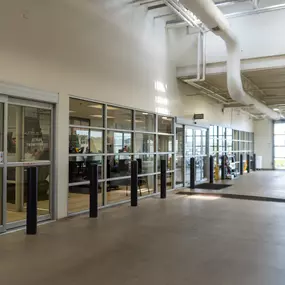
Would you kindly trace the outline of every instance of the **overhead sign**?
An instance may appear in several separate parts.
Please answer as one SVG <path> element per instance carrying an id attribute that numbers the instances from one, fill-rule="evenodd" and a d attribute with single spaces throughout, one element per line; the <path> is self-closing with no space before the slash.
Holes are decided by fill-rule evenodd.
<path id="1" fill-rule="evenodd" d="M 204 114 L 194 114 L 193 120 L 194 119 L 195 120 L 204 119 Z"/>

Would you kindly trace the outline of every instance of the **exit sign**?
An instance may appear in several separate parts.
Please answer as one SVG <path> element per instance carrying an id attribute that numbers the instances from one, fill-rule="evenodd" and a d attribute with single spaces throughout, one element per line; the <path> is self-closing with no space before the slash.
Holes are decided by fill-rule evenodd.
<path id="1" fill-rule="evenodd" d="M 204 119 L 204 114 L 194 114 L 194 120 Z"/>

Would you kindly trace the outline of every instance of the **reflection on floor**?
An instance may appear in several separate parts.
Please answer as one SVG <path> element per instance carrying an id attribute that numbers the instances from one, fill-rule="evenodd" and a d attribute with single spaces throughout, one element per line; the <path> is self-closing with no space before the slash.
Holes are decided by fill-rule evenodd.
<path id="1" fill-rule="evenodd" d="M 24 204 L 24 208 L 22 212 L 16 211 L 16 205 L 11 203 L 7 203 L 7 223 L 9 223 L 24 220 L 26 219 L 26 203 Z M 38 201 L 38 215 L 45 215 L 49 214 L 49 200 L 46 200 L 42 201 Z"/>

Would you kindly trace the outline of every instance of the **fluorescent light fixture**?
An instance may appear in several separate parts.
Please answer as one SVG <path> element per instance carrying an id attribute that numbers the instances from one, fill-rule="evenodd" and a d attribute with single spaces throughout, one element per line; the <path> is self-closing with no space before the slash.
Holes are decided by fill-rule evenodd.
<path id="1" fill-rule="evenodd" d="M 275 111 L 281 111 L 277 108 L 272 109 Z"/>
<path id="2" fill-rule="evenodd" d="M 220 2 L 216 3 L 217 4 L 215 5 L 219 7 L 228 6 L 239 3 L 238 1 L 222 1 L 224 2 Z"/>
<path id="3" fill-rule="evenodd" d="M 148 115 L 148 113 L 143 112 L 142 114 L 144 115 Z"/>
<path id="4" fill-rule="evenodd" d="M 102 118 L 102 115 L 89 115 L 90 117 L 101 118 Z M 107 116 L 108 119 L 112 119 L 116 117 L 111 116 Z"/>
<path id="5" fill-rule="evenodd" d="M 70 110 L 69 113 L 73 113 L 77 111 Z"/>
<path id="6" fill-rule="evenodd" d="M 87 106 L 91 108 L 102 109 L 102 105 L 97 104 L 93 105 L 95 104 L 91 105 L 89 105 Z"/>
<path id="7" fill-rule="evenodd" d="M 118 108 L 110 106 L 107 106 L 107 110 L 117 110 Z"/>

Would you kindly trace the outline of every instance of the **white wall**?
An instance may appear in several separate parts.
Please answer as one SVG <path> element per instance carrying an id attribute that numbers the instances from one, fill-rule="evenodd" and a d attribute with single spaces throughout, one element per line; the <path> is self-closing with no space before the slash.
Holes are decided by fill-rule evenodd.
<path id="1" fill-rule="evenodd" d="M 262 120 L 254 121 L 254 141 L 255 139 L 254 146 L 255 152 L 257 156 L 262 156 L 262 168 L 265 169 L 272 169 L 273 167 L 273 125 L 272 120 L 270 120 L 264 119 L 266 120 Z"/>
<path id="2" fill-rule="evenodd" d="M 285 54 L 285 42 L 280 38 L 283 33 L 283 26 L 285 14 L 285 9 L 276 11 L 228 19 L 232 29 L 238 38 L 239 40 L 242 52 L 241 55 L 242 59 L 264 57 Z M 218 37 L 211 32 L 207 32 L 207 63 L 226 61 L 226 50 L 224 42 Z"/>
<path id="3" fill-rule="evenodd" d="M 177 62 L 183 63 L 188 53 L 184 46 L 190 36 L 182 42 L 176 39 L 183 39 L 183 35 L 175 32 L 166 32 L 164 20 L 153 20 L 154 13 L 147 13 L 143 7 L 131 5 L 129 0 L 48 0 L 2 0 L 0 12 L 0 32 L 1 36 L 0 55 L 0 80 L 43 90 L 59 93 L 59 103 L 56 110 L 57 118 L 57 134 L 58 160 L 56 165 L 57 185 L 60 190 L 58 194 L 57 217 L 66 216 L 68 185 L 68 94 L 85 98 L 152 111 L 163 112 L 182 117 L 198 111 L 206 115 L 208 123 L 228 125 L 234 121 L 234 125 L 239 129 L 249 130 L 252 126 L 251 121 L 245 118 L 220 114 L 221 106 L 213 105 L 211 100 L 204 98 L 197 101 L 193 101 L 185 96 L 190 87 L 176 80 L 176 70 Z M 165 88 L 165 92 L 155 89 L 155 82 L 159 82 Z M 195 41 L 191 41 L 190 45 L 195 45 Z M 189 58 L 193 57 L 190 50 Z"/>

